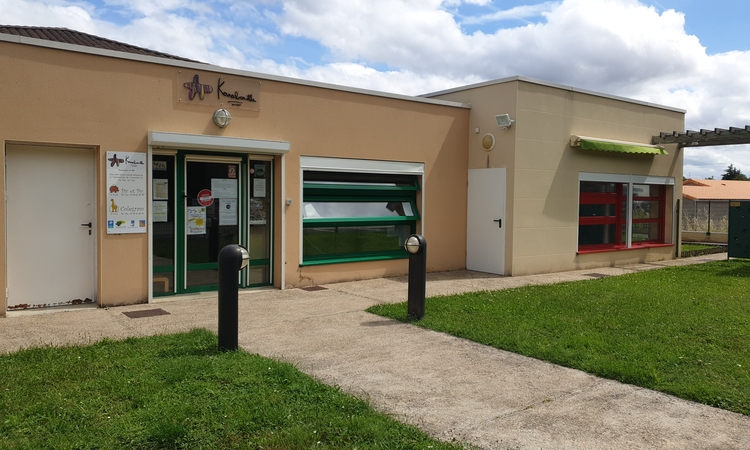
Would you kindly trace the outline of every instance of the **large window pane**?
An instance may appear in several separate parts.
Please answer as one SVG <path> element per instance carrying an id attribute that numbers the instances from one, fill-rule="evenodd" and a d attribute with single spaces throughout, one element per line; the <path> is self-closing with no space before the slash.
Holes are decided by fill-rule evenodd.
<path id="1" fill-rule="evenodd" d="M 403 249 L 403 242 L 415 229 L 419 215 L 416 205 L 419 186 L 417 177 L 412 175 L 325 172 L 305 171 L 303 175 L 303 203 L 302 208 L 303 230 L 303 263 L 319 264 L 363 260 L 374 258 L 405 258 L 409 255 Z"/>
<path id="2" fill-rule="evenodd" d="M 664 210 L 666 187 L 661 185 L 597 182 L 581 181 L 580 186 L 579 215 L 579 250 L 596 250 L 604 248 L 615 249 L 626 248 L 628 241 L 633 243 L 646 242 L 654 243 L 663 242 Z M 629 224 L 631 235 L 628 237 Z"/>
<path id="3" fill-rule="evenodd" d="M 155 295 L 173 293 L 175 288 L 174 278 L 175 256 L 175 157 L 171 155 L 152 155 L 152 172 L 153 182 L 151 193 L 153 216 L 153 231 L 152 235 L 153 249 L 153 291 Z"/>
<path id="4" fill-rule="evenodd" d="M 305 183 L 328 184 L 353 185 L 384 186 L 415 186 L 415 178 L 410 175 L 377 174 L 365 173 L 333 172 L 313 171 L 307 171 L 303 172 L 303 180 Z"/>
<path id="5" fill-rule="evenodd" d="M 633 219 L 651 219 L 660 218 L 661 212 L 661 203 L 658 201 L 637 201 L 633 200 Z"/>
<path id="6" fill-rule="evenodd" d="M 663 190 L 663 186 L 657 185 L 653 185 L 633 184 L 633 197 L 661 197 Z"/>
<path id="7" fill-rule="evenodd" d="M 650 241 L 657 241 L 661 239 L 661 222 L 648 222 L 644 223 L 633 223 L 632 240 L 633 242 Z"/>
<path id="8" fill-rule="evenodd" d="M 405 240 L 411 233 L 411 226 L 401 225 L 346 226 L 335 227 L 305 228 L 303 232 L 303 251 L 305 258 L 324 256 L 337 257 L 349 256 L 353 254 L 368 254 L 380 252 L 401 250 Z"/>
<path id="9" fill-rule="evenodd" d="M 305 202 L 303 208 L 303 218 L 307 219 L 316 218 L 360 218 L 383 217 L 413 217 L 412 205 L 408 202 L 339 202 L 317 201 L 315 202 Z"/>
<path id="10" fill-rule="evenodd" d="M 616 212 L 615 205 L 613 204 L 581 204 L 579 208 L 579 217 L 602 217 L 615 216 Z"/>
<path id="11" fill-rule="evenodd" d="M 579 245 L 585 246 L 586 245 L 594 245 L 617 244 L 617 228 L 615 224 L 606 224 L 604 225 L 583 225 L 579 226 Z"/>
<path id="12" fill-rule="evenodd" d="M 584 181 L 580 183 L 580 191 L 590 193 L 616 193 L 616 183 L 589 182 Z"/>

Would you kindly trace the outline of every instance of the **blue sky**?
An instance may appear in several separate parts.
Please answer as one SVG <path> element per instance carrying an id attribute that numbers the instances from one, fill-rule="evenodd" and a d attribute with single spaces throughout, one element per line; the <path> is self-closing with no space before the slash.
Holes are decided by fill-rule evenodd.
<path id="1" fill-rule="evenodd" d="M 687 129 L 750 125 L 750 39 L 745 19 L 750 16 L 750 3 L 746 0 L 541 0 L 243 0 L 0 0 L 0 24 L 65 27 L 222 66 L 384 91 L 414 95 L 486 80 L 520 75 L 685 109 Z M 719 175 L 731 163 L 750 175 L 750 146 L 685 149 L 685 174 L 697 178 Z"/>

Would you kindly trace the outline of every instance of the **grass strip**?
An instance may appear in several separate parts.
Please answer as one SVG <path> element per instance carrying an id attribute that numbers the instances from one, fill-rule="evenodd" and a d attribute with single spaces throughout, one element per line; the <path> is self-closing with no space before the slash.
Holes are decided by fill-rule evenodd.
<path id="1" fill-rule="evenodd" d="M 292 366 L 243 352 L 218 353 L 216 335 L 204 330 L 195 330 L 189 333 L 114 341 L 106 340 L 87 347 L 33 348 L 0 357 L 0 446 L 4 449 L 379 449 L 455 449 L 460 447 L 432 440 L 416 428 L 402 424 L 370 408 L 366 402 L 315 381 Z"/>
<path id="2" fill-rule="evenodd" d="M 711 249 L 716 247 L 716 245 L 702 244 L 682 244 L 681 247 L 681 251 L 683 252 L 699 250 Z"/>
<path id="3" fill-rule="evenodd" d="M 683 398 L 750 415 L 750 261 L 730 260 L 704 264 L 660 269 L 598 279 L 431 298 L 427 300 L 425 318 L 416 325 L 619 381 L 675 395 Z M 367 311 L 406 322 L 406 304 L 373 306 Z"/>

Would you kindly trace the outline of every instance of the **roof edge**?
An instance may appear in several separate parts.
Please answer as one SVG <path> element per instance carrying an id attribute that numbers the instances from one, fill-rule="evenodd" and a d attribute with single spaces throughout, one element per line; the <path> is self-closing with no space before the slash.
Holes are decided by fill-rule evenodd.
<path id="1" fill-rule="evenodd" d="M 205 63 L 176 60 L 153 56 L 141 55 L 59 42 L 0 33 L 0 42 L 4 42 L 20 44 L 73 52 L 168 66 L 248 77 L 264 80 L 339 91 L 377 97 L 408 101 L 419 103 L 467 109 L 471 109 L 471 104 L 451 101 L 377 91 L 308 80 L 223 67 Z"/>
<path id="2" fill-rule="evenodd" d="M 426 98 L 453 93 L 500 84 L 517 81 L 549 87 L 604 98 L 666 110 L 683 114 L 687 114 L 687 110 L 669 106 L 652 103 L 625 97 L 618 96 L 556 83 L 518 75 L 520 76 L 515 76 L 497 79 L 449 89 L 420 95 Z"/>

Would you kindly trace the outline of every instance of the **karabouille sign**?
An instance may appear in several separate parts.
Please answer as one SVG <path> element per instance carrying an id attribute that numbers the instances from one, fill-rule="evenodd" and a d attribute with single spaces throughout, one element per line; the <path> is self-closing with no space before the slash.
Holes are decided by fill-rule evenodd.
<path id="1" fill-rule="evenodd" d="M 260 95 L 261 81 L 233 76 L 222 75 L 211 73 L 189 72 L 181 69 L 178 73 L 178 80 L 175 84 L 176 91 L 176 97 L 180 103 L 199 104 L 207 106 L 224 107 L 233 107 L 251 110 L 260 110 Z"/>

